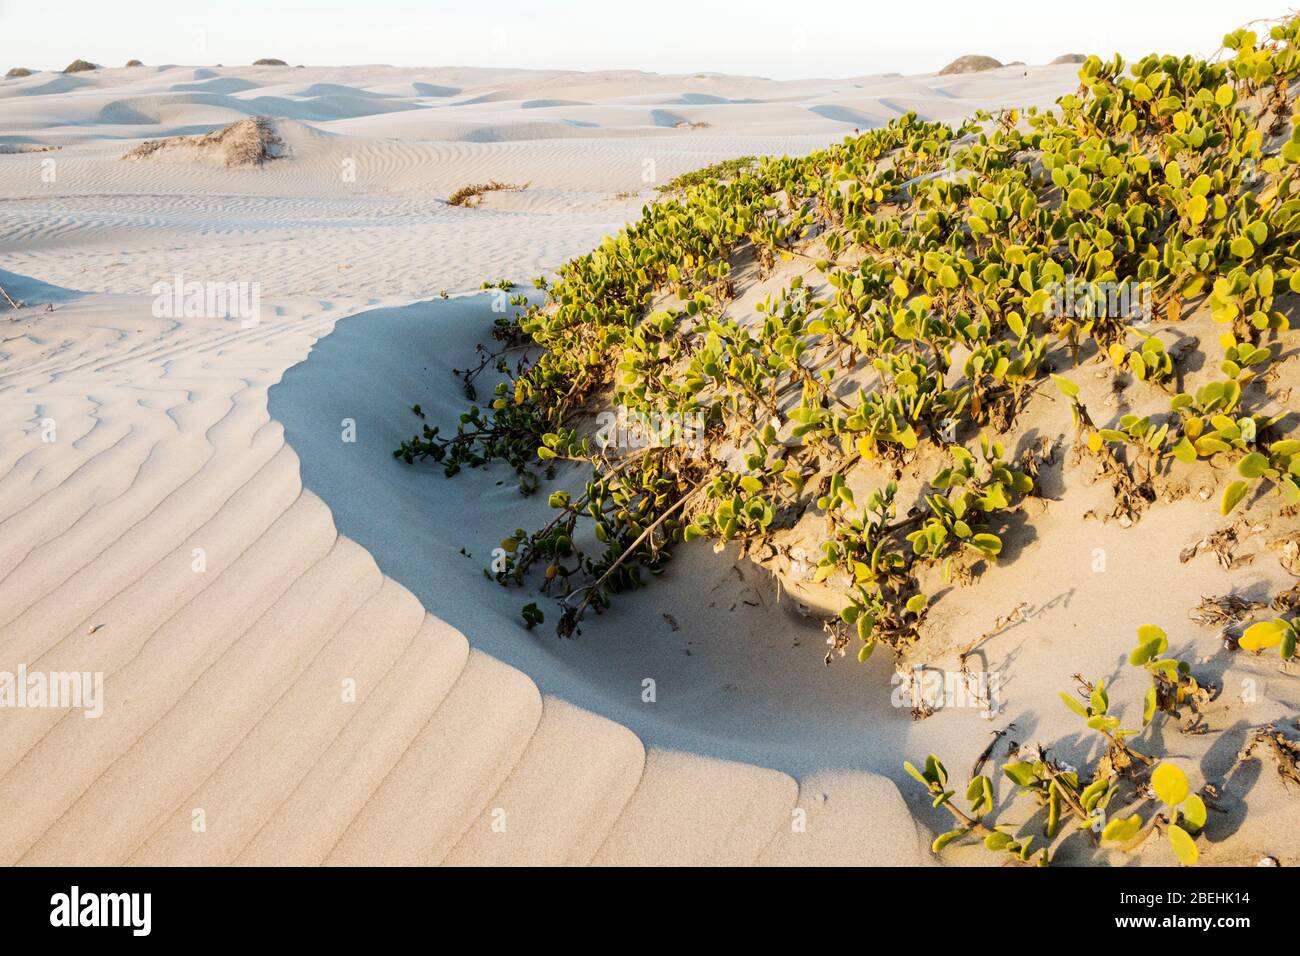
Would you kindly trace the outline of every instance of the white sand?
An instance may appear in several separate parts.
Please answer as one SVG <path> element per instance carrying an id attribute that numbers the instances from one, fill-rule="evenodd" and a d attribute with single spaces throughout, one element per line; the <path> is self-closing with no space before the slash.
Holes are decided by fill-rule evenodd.
<path id="1" fill-rule="evenodd" d="M 1044 104 L 1075 85 L 1073 66 L 1006 68 L 975 75 L 782 82 L 730 77 L 363 68 L 142 68 L 0 81 L 0 146 L 57 145 L 55 152 L 0 154 L 0 286 L 34 305 L 14 315 L 0 309 L 0 668 L 103 671 L 105 715 L 35 709 L 0 712 L 0 863 L 931 863 L 927 843 L 939 820 L 901 773 L 900 761 L 938 751 L 961 778 L 994 727 L 1085 753 L 1075 720 L 1055 699 L 1075 671 L 1110 677 L 1138 622 L 1162 622 L 1177 649 L 1213 654 L 1214 635 L 1187 624 L 1188 595 L 1229 590 L 1212 557 L 1179 566 L 1176 552 L 1213 507 L 1193 497 L 1144 517 L 1141 535 L 1079 519 L 1088 493 L 979 587 L 955 592 L 937 608 L 923 659 L 941 665 L 1020 600 L 1044 610 L 987 645 L 988 665 L 1007 671 L 1008 712 L 991 723 L 966 710 L 916 723 L 889 703 L 890 661 L 822 667 L 822 637 L 753 565 L 688 547 L 654 588 L 622 598 L 574 642 L 517 623 L 526 596 L 483 579 L 490 550 L 511 529 L 538 525 L 546 501 L 519 497 L 507 472 L 445 479 L 387 454 L 419 425 L 407 409 L 418 400 L 433 421 L 452 422 L 466 404 L 450 369 L 467 364 L 494 317 L 489 296 L 468 295 L 483 279 L 528 279 L 591 247 L 654 195 L 642 174 L 651 160 L 658 180 L 731 155 L 806 151 L 907 110 L 952 120 L 980 106 Z M 119 157 L 138 141 L 205 132 L 256 113 L 274 117 L 290 154 L 253 171 Z M 1239 733 L 1165 742 L 1210 780 L 1231 761 L 1243 729 L 1296 711 L 1295 681 L 1261 658 L 1232 665 L 1259 682 L 1263 702 L 1217 719 Z M 1268 767 L 1249 788 L 1250 815 L 1207 861 L 1248 862 L 1264 851 L 1294 862 L 1296 817 Z M 221 318 L 154 318 L 152 287 L 181 273 L 187 280 L 260 283 L 261 324 Z M 490 194 L 478 210 L 445 205 L 456 187 L 490 179 L 531 183 L 525 192 Z M 1264 554 L 1231 581 L 1258 591 L 1290 579 Z M 1106 575 L 1088 571 L 1095 547 L 1111 555 Z M 340 441 L 343 419 L 356 421 L 356 443 Z M 1155 840 L 1140 859 L 1170 862 Z M 656 702 L 642 701 L 644 679 L 655 680 Z"/>

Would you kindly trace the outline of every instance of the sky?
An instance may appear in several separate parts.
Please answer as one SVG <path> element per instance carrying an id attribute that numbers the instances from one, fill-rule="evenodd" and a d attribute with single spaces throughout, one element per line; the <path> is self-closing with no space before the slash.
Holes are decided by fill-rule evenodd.
<path id="1" fill-rule="evenodd" d="M 184 0 L 0 0 L 0 73 L 12 66 L 60 70 L 77 57 L 116 67 L 133 58 L 149 64 L 236 65 L 266 56 L 311 65 L 483 66 L 550 69 L 637 69 L 664 73 L 721 72 L 785 79 L 932 72 L 963 53 L 987 54 L 1004 62 L 1044 63 L 1062 53 L 1123 53 L 1130 61 L 1148 52 L 1214 54 L 1224 33 L 1252 19 L 1285 14 L 1282 3 L 1211 0 L 1034 0 L 917 0 L 883 3 L 872 0 L 729 0 L 532 0 L 425 0 L 226 0 L 217 4 Z"/>

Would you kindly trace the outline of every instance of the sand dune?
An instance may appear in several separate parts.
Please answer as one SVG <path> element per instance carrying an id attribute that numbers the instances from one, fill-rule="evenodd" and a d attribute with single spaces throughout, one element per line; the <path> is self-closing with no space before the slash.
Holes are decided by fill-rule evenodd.
<path id="1" fill-rule="evenodd" d="M 387 452 L 413 429 L 412 401 L 447 421 L 465 402 L 454 376 L 496 316 L 481 281 L 537 276 L 614 232 L 670 176 L 736 154 L 804 152 L 908 110 L 950 120 L 981 106 L 1044 104 L 1076 85 L 1070 66 L 996 69 L 971 77 L 888 77 L 780 82 L 745 77 L 447 69 L 150 66 L 0 80 L 0 143 L 61 146 L 56 152 L 0 155 L 0 286 L 29 305 L 0 321 L 0 667 L 103 672 L 104 716 L 50 708 L 6 712 L 0 743 L 0 862 L 28 864 L 930 863 L 929 834 L 896 786 L 899 762 L 945 744 L 962 752 L 983 747 L 985 727 L 947 713 L 918 724 L 887 702 L 887 661 L 869 673 L 820 665 L 821 635 L 790 600 L 771 604 L 757 570 L 728 556 L 686 552 L 658 595 L 634 595 L 571 643 L 518 626 L 519 596 L 484 581 L 480 568 L 503 530 L 531 523 L 545 503 L 521 498 L 507 480 L 496 490 L 403 467 Z M 257 113 L 273 116 L 290 155 L 255 170 L 122 160 L 122 153 L 148 139 L 203 134 Z M 260 285 L 260 320 L 158 315 L 156 285 L 175 278 Z M 1052 633 L 1055 590 L 1069 588 L 1077 553 L 1056 551 L 1054 562 L 1021 562 L 1006 571 L 1043 609 L 1022 673 L 1038 673 L 1073 636 Z M 494 179 L 531 185 L 464 210 L 445 203 L 458 186 Z M 1292 817 L 1254 814 L 1235 853 L 1259 853 Z M 1119 591 L 1076 593 L 1080 613 L 1141 594 L 1141 552 Z M 969 608 L 953 624 L 954 643 L 988 627 L 999 609 Z M 1047 685 L 1016 688 L 1024 715 L 1043 711 Z M 1113 667 L 1105 646 L 1071 658 L 1072 666 Z M 1293 691 L 1278 686 L 1274 710 L 1294 707 Z M 657 701 L 643 700 L 644 679 L 656 680 Z M 1193 564 L 1189 588 L 1212 577 Z"/>

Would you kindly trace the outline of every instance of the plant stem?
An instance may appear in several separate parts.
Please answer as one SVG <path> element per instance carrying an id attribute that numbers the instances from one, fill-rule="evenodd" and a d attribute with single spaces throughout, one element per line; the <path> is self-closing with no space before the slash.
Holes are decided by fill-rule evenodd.
<path id="1" fill-rule="evenodd" d="M 575 619 L 580 619 L 593 598 L 618 567 L 622 565 L 662 522 L 685 506 L 688 502 L 706 483 L 707 479 L 701 479 L 681 498 L 666 510 L 650 525 L 642 533 L 594 583 L 585 587 L 587 594 L 576 613 Z"/>

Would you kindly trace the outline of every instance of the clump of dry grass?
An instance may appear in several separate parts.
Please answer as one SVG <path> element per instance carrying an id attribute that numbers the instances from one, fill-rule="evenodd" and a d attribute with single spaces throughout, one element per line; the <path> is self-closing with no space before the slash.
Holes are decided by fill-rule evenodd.
<path id="1" fill-rule="evenodd" d="M 19 67 L 13 67 L 6 74 L 6 78 L 17 78 L 26 77 L 32 75 L 33 71 L 27 68 Z"/>
<path id="2" fill-rule="evenodd" d="M 516 192 L 525 190 L 531 184 L 511 184 L 493 180 L 488 182 L 463 186 L 452 194 L 448 200 L 450 205 L 472 208 L 480 204 L 484 194 L 497 191 L 505 191 Z"/>
<path id="3" fill-rule="evenodd" d="M 95 70 L 99 68 L 96 64 L 90 62 L 82 59 L 76 59 L 64 69 L 63 73 L 68 74 Z"/>
<path id="4" fill-rule="evenodd" d="M 254 61 L 253 65 L 260 66 L 287 66 L 288 64 L 283 60 L 275 58 L 262 58 Z"/>
<path id="5" fill-rule="evenodd" d="M 161 153 L 185 150 L 196 154 L 196 158 L 214 160 L 227 167 L 257 166 L 282 155 L 283 142 L 267 117 L 249 117 L 207 134 L 192 136 L 182 136 L 147 141 L 134 147 L 125 154 L 124 159 L 139 160 L 152 158 Z"/>
<path id="6" fill-rule="evenodd" d="M 53 151 L 62 148 L 57 146 L 31 143 L 6 144 L 0 143 L 0 155 L 6 155 L 28 153 L 36 153 Z"/>
<path id="7" fill-rule="evenodd" d="M 141 60 L 135 59 L 131 59 L 126 62 L 125 67 L 131 68 L 132 67 L 140 67 L 144 65 Z"/>

